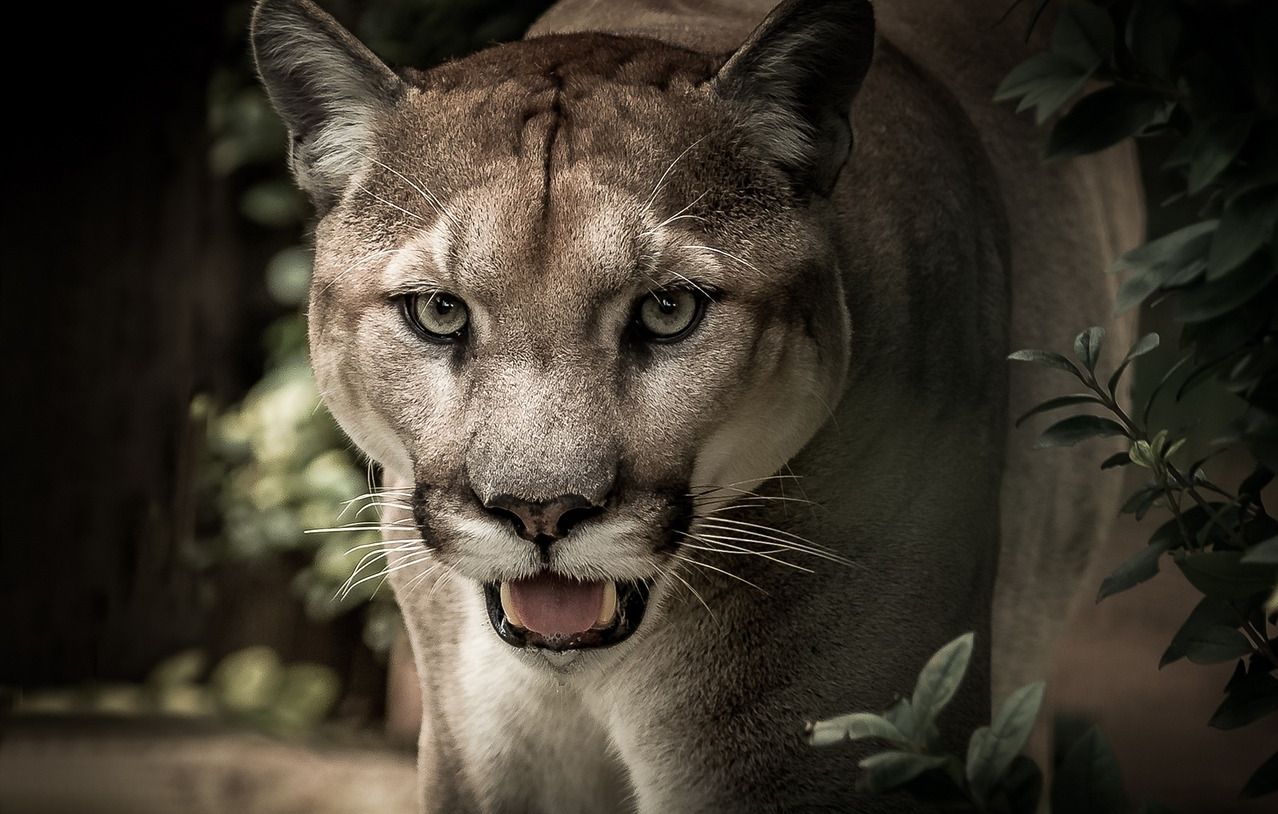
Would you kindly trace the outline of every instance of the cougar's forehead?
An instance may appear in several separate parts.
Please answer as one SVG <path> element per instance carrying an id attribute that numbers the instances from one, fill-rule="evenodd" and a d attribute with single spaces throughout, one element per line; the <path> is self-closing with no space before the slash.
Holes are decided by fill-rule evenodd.
<path id="1" fill-rule="evenodd" d="M 768 168 L 752 165 L 732 143 L 731 122 L 704 86 L 718 60 L 658 43 L 600 35 L 545 38 L 502 46 L 413 77 L 413 92 L 382 125 L 377 156 L 352 190 L 335 228 L 320 228 L 337 249 L 329 269 L 341 274 L 371 246 L 399 245 L 407 249 L 385 271 L 387 291 L 428 269 L 431 284 L 512 312 L 539 301 L 543 317 L 558 305 L 574 306 L 562 293 L 602 300 L 633 295 L 637 283 L 654 288 L 689 276 L 746 289 L 783 281 L 777 267 L 765 278 L 692 236 L 705 229 L 754 230 L 753 239 L 784 251 L 791 236 L 765 234 L 779 197 L 758 176 Z"/>
<path id="2" fill-rule="evenodd" d="M 599 35 L 547 37 L 495 48 L 414 76 L 414 92 L 407 101 L 399 133 L 409 143 L 423 134 L 434 143 L 423 147 L 461 165 L 455 168 L 471 184 L 482 179 L 488 169 L 514 158 L 542 168 L 544 177 L 584 159 L 594 164 L 597 180 L 617 187 L 631 184 L 646 161 L 658 161 L 672 146 L 694 132 L 707 111 L 694 97 L 715 68 L 713 59 L 656 42 Z"/>

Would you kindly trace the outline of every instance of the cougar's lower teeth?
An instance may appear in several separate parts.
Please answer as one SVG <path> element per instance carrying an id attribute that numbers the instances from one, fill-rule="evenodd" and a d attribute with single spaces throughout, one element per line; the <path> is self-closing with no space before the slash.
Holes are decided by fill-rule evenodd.
<path id="1" fill-rule="evenodd" d="M 617 611 L 617 595 L 615 583 L 610 581 L 605 583 L 599 612 L 594 627 L 599 628 L 609 627 L 615 619 Z"/>

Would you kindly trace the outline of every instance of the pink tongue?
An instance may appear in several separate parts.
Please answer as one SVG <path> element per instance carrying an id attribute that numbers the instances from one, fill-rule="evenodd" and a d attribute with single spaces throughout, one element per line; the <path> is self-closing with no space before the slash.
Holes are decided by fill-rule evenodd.
<path id="1" fill-rule="evenodd" d="M 603 600 L 604 582 L 581 582 L 548 573 L 533 578 L 509 582 L 511 603 L 526 628 L 542 635 L 569 635 L 586 631 L 592 627 L 600 611 Z"/>

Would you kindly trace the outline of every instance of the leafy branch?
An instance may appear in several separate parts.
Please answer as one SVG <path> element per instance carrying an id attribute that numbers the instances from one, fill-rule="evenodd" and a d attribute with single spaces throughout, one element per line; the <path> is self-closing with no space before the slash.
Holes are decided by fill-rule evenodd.
<path id="1" fill-rule="evenodd" d="M 822 748 L 853 741 L 874 741 L 890 747 L 860 760 L 859 788 L 872 793 L 907 792 L 943 808 L 999 814 L 1031 814 L 1038 811 L 1043 790 L 1043 772 L 1033 760 L 1021 753 L 1032 732 L 1043 700 L 1044 684 L 1039 681 L 1016 690 L 1004 702 L 989 725 L 973 730 L 963 756 L 943 751 L 936 721 L 958 688 L 968 668 L 973 648 L 973 634 L 967 633 L 941 648 L 921 669 L 913 694 L 881 714 L 859 712 L 807 724 L 808 743 Z M 1118 814 L 1127 810 L 1127 800 L 1114 754 L 1097 730 L 1058 727 L 1054 779 L 1051 792 L 1052 810 L 1058 814 Z"/>
<path id="2" fill-rule="evenodd" d="M 1183 438 L 1171 442 L 1167 429 L 1152 433 L 1123 406 L 1116 395 L 1121 378 L 1133 360 L 1154 350 L 1160 342 L 1156 333 L 1138 339 L 1103 385 L 1096 370 L 1105 331 L 1096 326 L 1079 334 L 1073 345 L 1078 364 L 1053 351 L 1020 350 L 1008 358 L 1037 364 L 1071 374 L 1088 392 L 1055 398 L 1034 407 L 1017 421 L 1018 425 L 1033 415 L 1080 405 L 1106 410 L 1109 416 L 1079 414 L 1054 423 L 1039 436 L 1036 447 L 1070 446 L 1089 439 L 1120 436 L 1128 442 L 1127 450 L 1104 460 L 1103 470 L 1133 464 L 1147 470 L 1152 478 L 1125 501 L 1123 509 L 1141 519 L 1154 507 L 1165 507 L 1173 517 L 1155 530 L 1147 545 L 1102 582 L 1097 602 L 1156 576 L 1163 554 L 1171 557 L 1188 582 L 1204 596 L 1174 637 L 1159 666 L 1184 658 L 1203 665 L 1238 659 L 1237 668 L 1211 724 L 1221 729 L 1242 726 L 1278 709 L 1278 658 L 1269 628 L 1278 618 L 1278 523 L 1267 514 L 1259 491 L 1273 476 L 1262 464 L 1233 494 L 1209 480 L 1200 460 L 1182 470 L 1173 460 L 1184 444 Z"/>

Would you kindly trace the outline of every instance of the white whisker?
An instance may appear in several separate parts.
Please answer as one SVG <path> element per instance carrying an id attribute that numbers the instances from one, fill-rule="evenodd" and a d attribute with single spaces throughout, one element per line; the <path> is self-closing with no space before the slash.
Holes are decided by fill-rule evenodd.
<path id="1" fill-rule="evenodd" d="M 755 266 L 742 258 L 727 251 L 713 247 L 702 245 L 684 245 L 679 248 L 694 250 L 700 250 L 707 251 L 724 256 L 749 269 L 762 276 L 763 272 Z"/>
<path id="2" fill-rule="evenodd" d="M 689 145 L 673 160 L 660 177 L 642 208 L 645 212 L 649 211 L 651 207 L 656 200 L 661 191 L 666 180 L 675 167 L 688 153 L 702 142 L 706 137 L 702 136 Z"/>
<path id="3" fill-rule="evenodd" d="M 700 567 L 712 570 L 748 585 L 767 595 L 769 593 L 754 583 L 734 573 L 710 564 L 682 555 L 676 553 L 671 555 L 671 557 Z"/>

